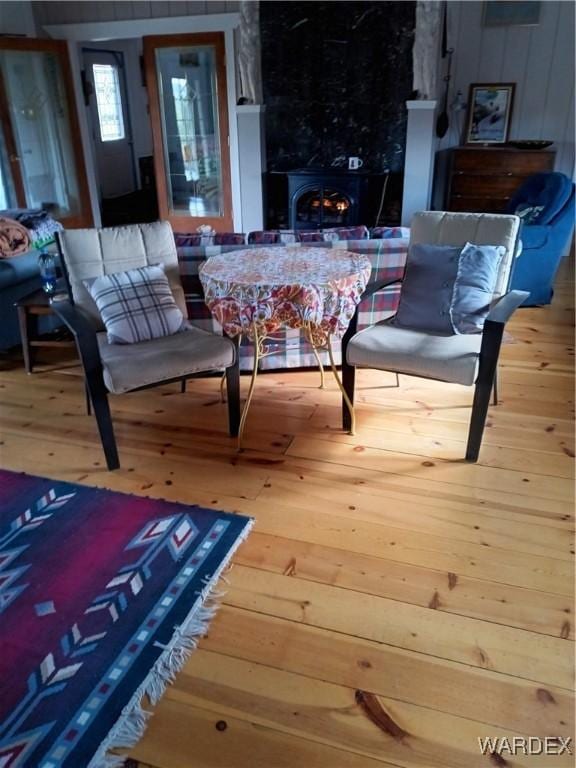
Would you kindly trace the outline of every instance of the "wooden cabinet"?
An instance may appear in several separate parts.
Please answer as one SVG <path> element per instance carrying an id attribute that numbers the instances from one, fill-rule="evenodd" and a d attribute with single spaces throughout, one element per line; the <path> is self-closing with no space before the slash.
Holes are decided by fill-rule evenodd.
<path id="1" fill-rule="evenodd" d="M 447 169 L 446 192 L 444 204 L 445 210 L 452 211 L 481 212 L 504 212 L 508 201 L 525 180 L 534 173 L 553 170 L 554 164 L 555 152 L 548 150 L 523 150 L 506 147 L 459 147 L 444 151 L 446 156 L 444 165 Z"/>

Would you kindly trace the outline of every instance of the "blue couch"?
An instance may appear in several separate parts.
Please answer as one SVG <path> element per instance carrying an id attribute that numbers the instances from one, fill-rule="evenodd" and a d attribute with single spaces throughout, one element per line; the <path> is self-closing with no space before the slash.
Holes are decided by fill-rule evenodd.
<path id="1" fill-rule="evenodd" d="M 6 350 L 21 344 L 17 312 L 13 303 L 41 287 L 38 265 L 38 254 L 35 250 L 16 257 L 0 259 L 0 350 Z"/>
<path id="2" fill-rule="evenodd" d="M 530 291 L 530 296 L 523 304 L 529 306 L 549 304 L 552 300 L 554 281 L 563 256 L 567 254 L 574 231 L 575 216 L 574 208 L 575 198 L 574 185 L 570 179 L 562 173 L 537 173 L 528 179 L 510 200 L 506 212 L 519 214 L 523 220 L 523 224 L 520 236 L 523 248 L 521 255 L 516 261 L 510 289 Z"/>
<path id="3" fill-rule="evenodd" d="M 0 352 L 21 344 L 17 311 L 14 306 L 15 302 L 40 288 L 41 284 L 38 262 L 39 251 L 32 249 L 28 252 L 12 258 L 0 258 Z M 49 213 L 41 209 L 14 208 L 0 211 L 0 217 L 14 219 L 27 229 L 32 243 L 45 243 L 54 238 L 54 233 L 62 228 L 61 224 L 54 219 Z M 40 317 L 39 328 L 41 332 L 51 331 L 60 325 L 53 316 Z"/>
<path id="4" fill-rule="evenodd" d="M 41 283 L 38 262 L 38 251 L 33 250 L 14 258 L 0 259 L 0 351 L 5 351 L 21 345 L 17 308 L 13 305 L 20 299 L 41 288 Z M 54 315 L 38 317 L 38 326 L 40 333 L 48 333 L 60 327 L 61 323 Z"/>

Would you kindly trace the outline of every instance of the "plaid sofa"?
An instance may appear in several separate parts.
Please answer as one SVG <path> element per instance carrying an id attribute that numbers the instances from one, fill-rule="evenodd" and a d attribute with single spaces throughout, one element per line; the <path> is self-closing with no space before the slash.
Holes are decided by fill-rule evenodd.
<path id="1" fill-rule="evenodd" d="M 185 294 L 190 323 L 206 330 L 221 332 L 220 327 L 204 303 L 198 277 L 198 269 L 201 263 L 213 255 L 228 253 L 232 259 L 235 251 L 251 248 L 270 247 L 269 243 L 245 245 L 177 246 L 182 284 Z M 324 242 L 296 243 L 290 247 L 313 247 L 346 250 L 367 255 L 373 266 L 370 281 L 389 280 L 402 277 L 408 248 L 408 231 L 398 229 L 398 236 L 379 239 L 345 240 Z M 311 348 L 298 330 L 287 329 L 285 333 L 285 343 L 270 343 L 267 348 L 273 353 L 261 360 L 261 369 L 265 370 L 316 367 L 316 362 Z M 359 328 L 369 326 L 390 316 L 397 309 L 399 294 L 398 284 L 378 292 L 362 303 L 359 316 Z M 251 344 L 244 339 L 241 348 L 241 370 L 251 370 L 253 350 Z M 340 339 L 333 343 L 333 351 L 336 362 L 340 364 Z M 325 364 L 329 363 L 327 353 L 321 353 L 320 357 Z"/>

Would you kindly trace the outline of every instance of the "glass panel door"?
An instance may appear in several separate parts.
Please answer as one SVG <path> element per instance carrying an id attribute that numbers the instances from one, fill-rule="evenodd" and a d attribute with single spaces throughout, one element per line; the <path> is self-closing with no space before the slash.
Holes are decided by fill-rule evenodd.
<path id="1" fill-rule="evenodd" d="M 4 131 L 0 123 L 0 210 L 18 207 L 20 199 L 24 205 L 25 201 L 24 191 L 21 178 L 19 174 L 19 168 L 16 162 L 16 152 L 15 145 L 9 147 L 8 142 L 4 135 Z M 20 185 L 19 193 L 17 193 L 13 176 L 11 169 L 11 158 L 18 171 L 18 178 L 17 180 Z M 13 142 L 13 135 L 10 136 Z"/>
<path id="2" fill-rule="evenodd" d="M 2 135 L 0 139 L 0 198 L 5 198 L 9 207 L 41 208 L 48 211 L 66 226 L 91 226 L 92 220 L 69 69 L 66 46 L 58 41 L 3 39 L 0 43 L 0 104 L 2 115 Z"/>
<path id="3" fill-rule="evenodd" d="M 227 94 L 224 63 L 224 39 L 221 33 L 197 35 L 153 37 L 144 38 L 147 82 L 149 88 L 159 203 L 162 218 L 168 218 L 176 231 L 194 231 L 201 224 L 208 224 L 218 231 L 231 231 L 232 221 L 228 143 Z"/>

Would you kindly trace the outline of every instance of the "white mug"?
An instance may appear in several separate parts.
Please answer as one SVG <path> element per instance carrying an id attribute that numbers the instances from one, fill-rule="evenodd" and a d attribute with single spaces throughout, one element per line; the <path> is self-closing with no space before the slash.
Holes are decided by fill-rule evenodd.
<path id="1" fill-rule="evenodd" d="M 348 160 L 348 169 L 351 170 L 356 170 L 362 167 L 363 163 L 363 159 L 362 161 L 359 157 L 349 157 Z"/>

